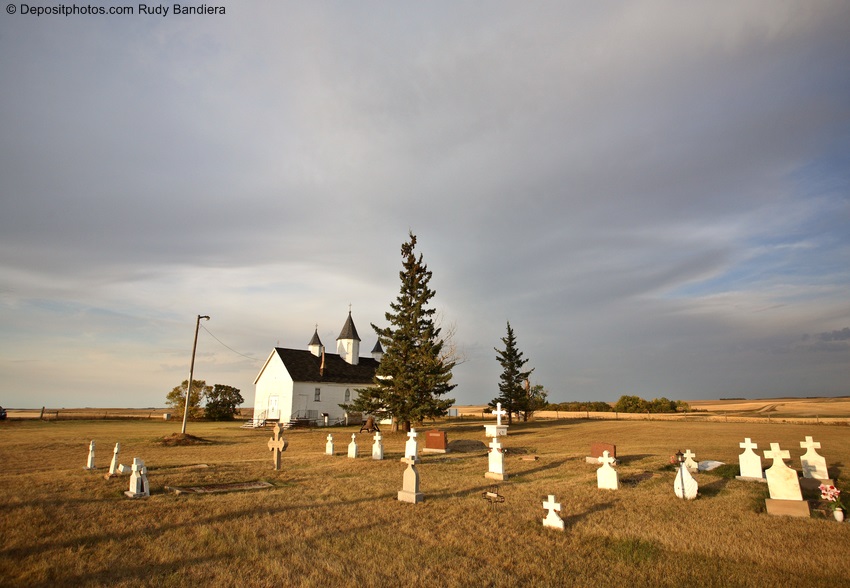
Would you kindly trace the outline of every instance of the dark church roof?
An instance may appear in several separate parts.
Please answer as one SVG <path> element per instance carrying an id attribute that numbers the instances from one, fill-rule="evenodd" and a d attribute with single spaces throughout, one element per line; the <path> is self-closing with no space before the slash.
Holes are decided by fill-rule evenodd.
<path id="1" fill-rule="evenodd" d="M 324 370 L 320 370 L 322 363 L 322 357 L 313 355 L 310 351 L 275 347 L 275 351 L 280 358 L 292 378 L 296 382 L 321 382 L 351 384 L 371 384 L 379 364 L 374 358 L 359 358 L 359 365 L 350 365 L 339 354 L 324 353 Z"/>
<path id="2" fill-rule="evenodd" d="M 322 345 L 321 341 L 318 335 L 317 329 L 316 329 L 312 338 L 308 344 L 308 346 L 311 346 L 316 345 L 321 347 Z"/>
<path id="3" fill-rule="evenodd" d="M 384 353 L 384 352 L 380 343 L 380 340 L 378 340 L 372 350 L 371 353 Z"/>
<path id="4" fill-rule="evenodd" d="M 361 341 L 360 337 L 358 335 L 351 316 L 351 311 L 349 314 L 340 334 L 337 338 L 337 340 L 344 339 L 351 339 Z"/>

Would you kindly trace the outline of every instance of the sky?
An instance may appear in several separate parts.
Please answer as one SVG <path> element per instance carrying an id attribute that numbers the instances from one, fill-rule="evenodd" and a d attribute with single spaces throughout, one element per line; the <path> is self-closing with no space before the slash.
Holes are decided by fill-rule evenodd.
<path id="1" fill-rule="evenodd" d="M 643 2 L 274 2 L 218 0 L 224 15 L 164 15 L 139 15 L 138 4 L 92 2 L 90 6 L 130 5 L 134 15 L 34 15 L 31 8 L 55 3 L 12 4 L 0 17 L 0 400 L 4 407 L 162 407 L 169 391 L 188 377 L 197 315 L 209 315 L 199 333 L 194 377 L 240 388 L 248 406 L 253 406 L 254 378 L 275 345 L 305 350 L 315 328 L 330 349 L 351 309 L 366 356 L 399 289 L 400 247 L 411 231 L 433 276 L 434 308 L 463 361 L 453 371 L 457 404 L 483 404 L 498 395 L 497 351 L 509 320 L 535 383 L 546 387 L 550 401 L 615 400 L 624 394 L 675 399 L 848 395 L 850 388 L 850 5 L 845 1 Z"/>

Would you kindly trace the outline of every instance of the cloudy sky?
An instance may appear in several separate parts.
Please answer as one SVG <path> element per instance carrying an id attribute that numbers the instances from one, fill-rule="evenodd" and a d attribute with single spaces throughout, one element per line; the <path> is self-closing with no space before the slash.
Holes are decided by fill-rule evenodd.
<path id="1" fill-rule="evenodd" d="M 316 323 L 325 345 L 332 346 L 351 307 L 366 355 L 399 287 L 400 246 L 412 230 L 433 275 L 435 305 L 466 361 L 454 371 L 458 404 L 484 403 L 496 395 L 500 370 L 494 354 L 508 322 L 551 400 L 615 400 L 623 394 L 680 399 L 850 394 L 850 2 L 264 2 L 227 0 L 225 16 L 78 15 L 0 14 L 0 404 L 9 407 L 163 407 L 166 393 L 188 375 L 196 315 L 211 315 L 200 332 L 195 377 L 237 387 L 252 406 L 254 377 L 274 345 L 305 349 Z"/>

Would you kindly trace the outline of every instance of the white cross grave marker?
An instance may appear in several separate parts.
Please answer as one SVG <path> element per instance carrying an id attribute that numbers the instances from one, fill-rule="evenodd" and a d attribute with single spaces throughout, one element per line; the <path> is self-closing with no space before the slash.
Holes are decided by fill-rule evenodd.
<path id="1" fill-rule="evenodd" d="M 117 442 L 114 448 L 113 457 L 110 464 L 108 474 L 110 476 L 116 474 L 118 465 L 118 457 L 120 449 L 120 443 Z"/>
<path id="2" fill-rule="evenodd" d="M 797 472 L 786 466 L 784 460 L 790 459 L 790 451 L 786 450 L 781 450 L 778 443 L 771 443 L 771 450 L 763 452 L 766 459 L 773 459 L 773 465 L 764 473 L 767 479 L 768 487 L 771 499 L 784 500 L 791 500 L 802 501 L 802 495 L 798 478 Z"/>
<path id="3" fill-rule="evenodd" d="M 418 445 L 416 440 L 417 434 L 414 427 L 410 431 L 407 435 L 408 439 L 405 446 L 405 454 L 403 459 L 411 459 L 419 462 L 418 451 Z"/>
<path id="4" fill-rule="evenodd" d="M 604 450 L 603 455 L 597 458 L 598 462 L 603 465 L 597 471 L 597 484 L 599 489 L 610 489 L 615 490 L 619 489 L 619 485 L 618 472 L 611 466 L 616 462 L 616 458 L 610 456 L 608 450 Z"/>
<path id="5" fill-rule="evenodd" d="M 501 404 L 502 403 L 497 403 L 497 410 L 492 413 L 497 416 L 497 425 L 500 426 L 503 424 L 501 423 L 502 416 L 508 415 L 506 411 L 502 409 Z"/>
<path id="6" fill-rule="evenodd" d="M 132 498 L 145 497 L 150 497 L 148 481 L 146 475 L 147 470 L 143 461 L 138 458 L 134 458 L 132 466 L 132 472 L 129 486 L 129 490 L 125 492 L 125 495 Z"/>
<path id="7" fill-rule="evenodd" d="M 804 442 L 800 442 L 800 447 L 806 449 L 806 453 L 800 458 L 804 477 L 822 480 L 827 480 L 829 478 L 825 459 L 814 450 L 821 448 L 821 443 L 813 441 L 812 436 L 807 436 Z"/>
<path id="8" fill-rule="evenodd" d="M 87 466 L 83 469 L 90 470 L 96 469 L 94 464 L 95 452 L 95 440 L 91 440 L 89 448 L 89 452 L 87 460 Z"/>
<path id="9" fill-rule="evenodd" d="M 383 451 L 382 436 L 379 430 L 374 434 L 374 442 L 372 448 L 372 458 L 375 460 L 383 460 Z"/>
<path id="10" fill-rule="evenodd" d="M 763 475 L 761 459 L 753 450 L 758 448 L 757 444 L 752 442 L 750 438 L 745 438 L 745 442 L 739 443 L 740 448 L 744 449 L 743 453 L 739 455 L 740 476 L 744 478 L 749 478 L 762 479 Z"/>
<path id="11" fill-rule="evenodd" d="M 328 434 L 327 438 L 326 449 L 325 453 L 328 455 L 334 455 L 334 447 L 333 438 L 332 434 Z"/>
<path id="12" fill-rule="evenodd" d="M 358 447 L 356 441 L 356 434 L 352 434 L 351 441 L 348 446 L 348 458 L 356 458 L 357 456 Z"/>
<path id="13" fill-rule="evenodd" d="M 288 442 L 281 437 L 281 434 L 283 430 L 279 422 L 274 426 L 274 436 L 268 440 L 267 447 L 268 445 L 269 450 L 274 452 L 274 469 L 279 472 L 280 469 L 281 453 L 286 450 L 288 446 Z"/>
<path id="14" fill-rule="evenodd" d="M 560 503 L 555 503 L 555 495 L 548 495 L 548 500 L 543 503 L 543 508 L 548 510 L 546 517 L 542 520 L 543 526 L 557 529 L 563 531 L 564 529 L 564 522 L 557 513 L 561 511 L 561 507 Z"/>
<path id="15" fill-rule="evenodd" d="M 697 456 L 689 449 L 687 449 L 684 454 L 685 459 L 684 463 L 688 470 L 692 472 L 696 472 L 699 468 L 698 463 L 693 459 Z"/>

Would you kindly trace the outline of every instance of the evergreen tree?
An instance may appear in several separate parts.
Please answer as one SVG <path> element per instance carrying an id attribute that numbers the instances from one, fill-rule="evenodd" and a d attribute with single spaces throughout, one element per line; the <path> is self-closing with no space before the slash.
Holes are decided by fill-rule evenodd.
<path id="1" fill-rule="evenodd" d="M 519 416 L 529 410 L 529 395 L 525 388 L 524 384 L 533 370 L 522 371 L 523 366 L 529 361 L 523 358 L 522 352 L 517 349 L 516 340 L 513 330 L 508 320 L 507 325 L 507 336 L 500 339 L 506 347 L 502 350 L 494 348 L 497 353 L 497 359 L 503 369 L 499 385 L 500 395 L 489 403 L 490 407 L 495 407 L 497 403 L 501 403 L 502 409 L 507 412 L 508 424 L 512 424 L 512 414 Z"/>
<path id="2" fill-rule="evenodd" d="M 411 231 L 409 241 L 402 245 L 403 270 L 399 274 L 401 282 L 400 292 L 395 302 L 390 303 L 391 311 L 384 314 L 389 326 L 383 329 L 371 324 L 380 340 L 384 353 L 371 388 L 359 389 L 357 399 L 345 408 L 384 418 L 393 418 L 392 431 L 409 431 L 411 423 L 446 415 L 455 400 L 440 398 L 455 387 L 451 382 L 454 362 L 443 353 L 444 340 L 440 336 L 441 329 L 434 324 L 435 310 L 426 306 L 436 293 L 428 287 L 433 272 L 428 270 L 421 254 L 415 254 L 416 237 Z"/>

